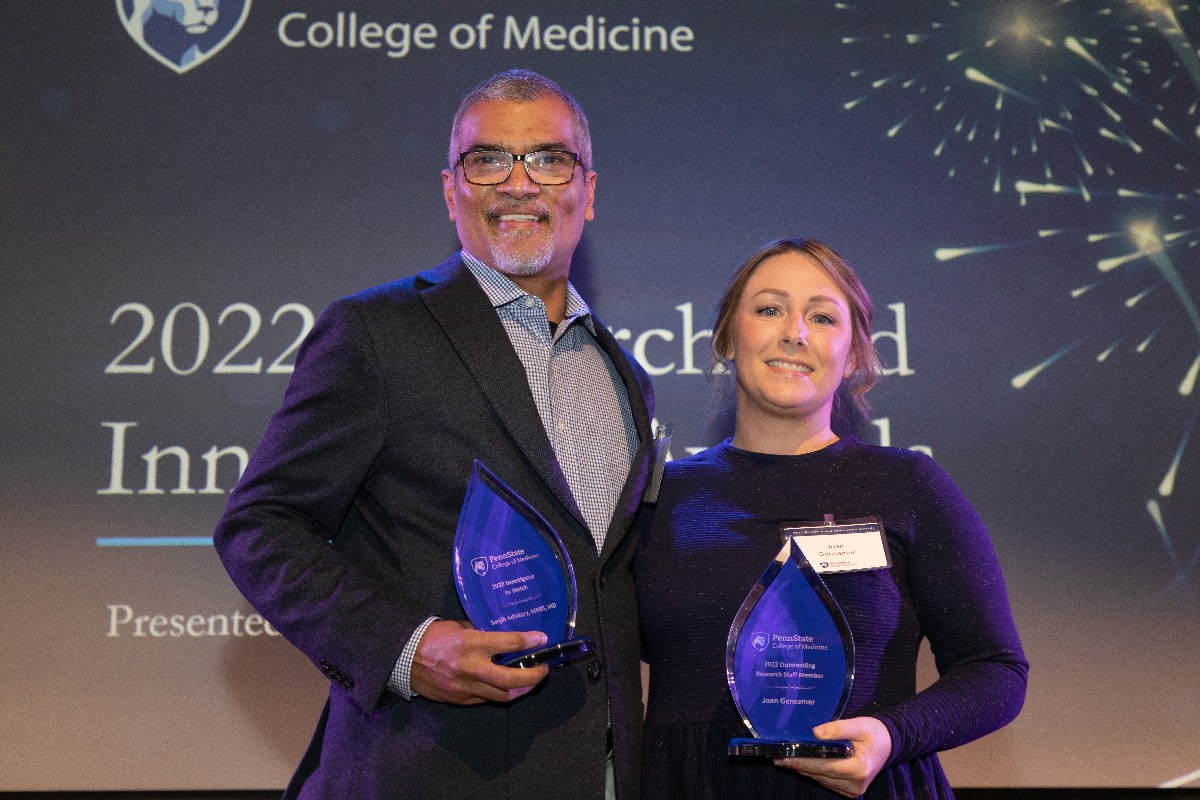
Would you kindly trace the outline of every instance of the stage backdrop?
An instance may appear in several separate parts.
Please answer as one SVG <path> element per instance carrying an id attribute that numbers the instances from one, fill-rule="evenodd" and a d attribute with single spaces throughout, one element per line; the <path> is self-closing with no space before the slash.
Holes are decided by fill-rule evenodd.
<path id="1" fill-rule="evenodd" d="M 487 74 L 521 65 L 552 75 L 579 98 L 593 122 L 597 218 L 587 228 L 572 274 L 583 295 L 655 378 L 659 420 L 674 424 L 674 457 L 714 444 L 722 435 L 707 371 L 712 304 L 735 265 L 762 242 L 784 235 L 828 241 L 857 267 L 878 304 L 877 345 L 887 369 L 866 439 L 928 451 L 954 476 L 990 525 L 1033 670 L 1026 708 L 1012 727 L 944 757 L 957 786 L 1197 785 L 1199 765 L 1200 446 L 1194 435 L 1200 346 L 1200 158 L 1196 5 L 1160 0 L 934 0 L 919 2 L 368 2 L 364 0 L 7 0 L 0 5 L 0 240 L 3 275 L 0 645 L 7 665 L 0 700 L 0 790 L 280 788 L 298 759 L 322 704 L 327 680 L 260 619 L 230 584 L 210 545 L 211 528 L 289 378 L 296 347 L 322 308 L 336 297 L 434 265 L 457 248 L 439 188 L 451 116 L 462 93 Z"/>

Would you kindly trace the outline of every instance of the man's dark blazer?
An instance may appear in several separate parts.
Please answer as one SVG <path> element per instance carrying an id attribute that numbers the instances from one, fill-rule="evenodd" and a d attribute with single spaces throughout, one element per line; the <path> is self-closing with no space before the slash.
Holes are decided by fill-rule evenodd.
<path id="1" fill-rule="evenodd" d="M 595 336 L 620 373 L 629 395 L 640 444 L 600 555 L 571 496 L 537 412 L 525 372 L 492 305 L 457 255 L 435 269 L 339 300 L 326 309 L 300 351 L 292 380 L 215 532 L 214 543 L 229 574 L 253 605 L 331 679 L 330 697 L 286 797 L 375 798 L 602 798 L 610 709 L 619 798 L 637 798 L 641 708 L 637 614 L 631 571 L 634 542 L 630 526 L 646 482 L 651 446 L 652 391 L 647 376 L 597 320 Z M 420 699 L 402 700 L 385 686 L 394 665 L 414 629 L 429 616 L 465 619 L 451 577 L 453 535 L 474 458 L 479 459 L 534 506 L 560 534 L 573 562 L 579 593 L 577 631 L 599 644 L 599 659 L 558 668 L 530 694 L 511 703 L 463 707 Z"/>

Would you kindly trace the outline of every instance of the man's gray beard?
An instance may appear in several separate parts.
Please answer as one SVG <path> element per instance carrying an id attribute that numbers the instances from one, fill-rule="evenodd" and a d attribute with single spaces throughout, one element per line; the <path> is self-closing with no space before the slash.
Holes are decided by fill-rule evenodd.
<path id="1" fill-rule="evenodd" d="M 513 252 L 503 243 L 499 243 L 493 249 L 496 270 L 507 275 L 521 277 L 536 275 L 548 266 L 553 256 L 553 243 L 548 239 L 543 239 L 534 253 L 525 255 L 519 255 Z"/>

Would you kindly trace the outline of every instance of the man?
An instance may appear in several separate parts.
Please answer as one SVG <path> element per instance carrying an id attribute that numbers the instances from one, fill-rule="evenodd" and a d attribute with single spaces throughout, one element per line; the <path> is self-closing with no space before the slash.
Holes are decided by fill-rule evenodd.
<path id="1" fill-rule="evenodd" d="M 593 209 L 595 182 L 587 120 L 573 99 L 555 83 L 533 72 L 511 71 L 486 80 L 465 97 L 452 126 L 449 166 L 442 174 L 445 200 L 463 250 L 432 270 L 339 300 L 326 310 L 301 350 L 290 385 L 218 527 L 213 541 L 231 577 L 256 608 L 331 678 L 330 697 L 286 797 L 601 798 L 608 792 L 626 800 L 638 797 L 640 691 L 630 523 L 645 487 L 650 450 L 651 387 L 645 373 L 620 348 L 567 282 L 571 258 Z M 490 657 L 539 645 L 543 634 L 478 632 L 467 624 L 452 581 L 452 542 L 473 460 L 479 459 L 542 514 L 564 540 L 578 583 L 577 631 L 596 640 L 598 658 L 554 669 L 500 667 Z"/>

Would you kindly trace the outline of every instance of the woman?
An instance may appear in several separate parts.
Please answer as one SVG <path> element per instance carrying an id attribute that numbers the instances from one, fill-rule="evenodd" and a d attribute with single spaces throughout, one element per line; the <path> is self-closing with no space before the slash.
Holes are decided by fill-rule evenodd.
<path id="1" fill-rule="evenodd" d="M 1028 667 L 1015 629 L 995 553 L 979 516 L 945 473 L 929 457 L 911 451 L 873 446 L 833 432 L 830 419 L 866 413 L 865 395 L 880 374 L 871 339 L 872 303 L 851 268 L 834 251 L 814 240 L 779 240 L 756 252 L 736 273 L 719 307 L 713 338 L 714 355 L 735 376 L 737 401 L 734 437 L 702 453 L 668 465 L 652 522 L 640 545 L 637 575 L 645 654 L 651 676 L 642 755 L 645 798 L 826 798 L 838 795 L 873 798 L 945 798 L 953 796 L 935 753 L 986 735 L 1013 720 L 1023 703 Z M 822 576 L 850 623 L 856 650 L 854 683 L 843 718 L 814 728 L 814 737 L 853 741 L 853 757 L 776 760 L 729 758 L 726 751 L 730 738 L 750 736 L 732 701 L 724 671 L 726 635 L 740 605 L 780 547 L 780 522 L 819 521 L 830 515 L 837 519 L 882 517 L 891 567 Z M 923 635 L 930 642 L 941 678 L 919 693 L 915 691 L 917 651 Z"/>

